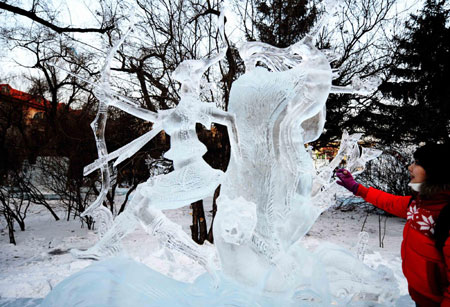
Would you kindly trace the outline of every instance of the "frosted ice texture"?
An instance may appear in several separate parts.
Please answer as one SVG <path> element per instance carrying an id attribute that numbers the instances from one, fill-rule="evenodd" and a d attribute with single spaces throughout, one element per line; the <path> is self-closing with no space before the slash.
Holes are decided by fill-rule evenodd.
<path id="1" fill-rule="evenodd" d="M 334 202 L 334 195 L 340 191 L 333 178 L 333 170 L 346 158 L 348 168 L 357 175 L 362 171 L 366 162 L 378 156 L 382 152 L 364 148 L 361 154 L 357 143 L 361 135 L 350 135 L 344 132 L 338 154 L 330 164 L 315 170 L 311 154 L 305 144 L 318 138 L 323 129 L 325 121 L 325 102 L 331 90 L 332 71 L 325 55 L 315 47 L 312 37 L 307 35 L 302 41 L 286 49 L 280 49 L 258 42 L 246 43 L 240 53 L 246 65 L 246 73 L 234 82 L 230 96 L 229 112 L 235 114 L 242 155 L 240 160 L 231 160 L 218 202 L 218 211 L 214 225 L 215 241 L 223 273 L 252 288 L 259 288 L 263 292 L 287 295 L 305 302 L 327 304 L 342 296 L 350 297 L 360 291 L 367 291 L 378 296 L 384 293 L 394 294 L 381 281 L 384 273 L 372 271 L 343 249 L 336 247 L 320 248 L 316 251 L 310 251 L 302 247 L 301 240 L 324 210 L 328 209 Z M 252 233 L 239 233 L 241 244 L 229 239 L 229 222 L 235 210 L 256 206 L 256 225 Z M 327 259 L 343 259 L 339 264 Z M 256 66 L 260 62 L 266 67 Z"/>
<path id="2" fill-rule="evenodd" d="M 219 273 L 220 287 L 213 287 L 209 276 L 202 275 L 192 284 L 180 282 L 166 276 L 128 258 L 120 257 L 115 257 L 94 264 L 71 276 L 57 285 L 55 289 L 48 295 L 40 306 L 74 306 L 97 307 L 135 306 L 144 307 L 157 307 L 166 306 L 175 307 L 198 306 L 243 306 L 247 307 L 276 306 L 291 307 L 298 306 L 286 297 L 278 297 L 265 293 L 258 292 L 252 289 L 243 289 L 241 285 Z"/>
<path id="3" fill-rule="evenodd" d="M 144 294 L 143 307 L 170 301 L 172 305 L 200 305 L 213 297 L 217 298 L 214 305 L 226 305 L 233 301 L 236 306 L 272 306 L 280 303 L 284 306 L 322 306 L 373 301 L 390 304 L 397 294 L 392 272 L 381 267 L 374 269 L 365 266 L 363 262 L 367 237 L 361 234 L 357 255 L 327 242 L 314 250 L 303 247 L 301 241 L 323 211 L 332 206 L 334 194 L 342 192 L 333 178 L 333 170 L 345 159 L 348 169 L 356 175 L 364 170 L 365 163 L 379 155 L 379 151 L 363 148 L 361 153 L 357 143 L 362 135 L 343 133 L 340 149 L 335 159 L 328 165 L 315 170 L 309 148 L 304 145 L 320 137 L 325 124 L 326 102 L 329 93 L 363 92 L 372 86 L 359 83 L 357 88 L 332 86 L 333 73 L 326 55 L 315 47 L 314 37 L 328 17 L 324 17 L 309 35 L 292 46 L 282 49 L 258 42 L 245 43 L 239 50 L 247 72 L 234 82 L 230 95 L 229 112 L 224 112 L 199 100 L 200 81 L 203 73 L 225 55 L 225 48 L 212 58 L 182 61 L 172 75 L 181 84 L 180 101 L 175 109 L 154 113 L 139 107 L 131 101 L 112 92 L 107 82 L 111 57 L 115 47 L 109 52 L 102 76 L 103 84 L 96 86 L 96 95 L 104 106 L 113 106 L 138 117 L 154 123 L 152 130 L 112 153 L 102 151 L 98 160 L 86 167 L 85 174 L 99 168 L 106 176 L 108 162 L 117 158 L 115 165 L 131 156 L 160 131 L 165 130 L 171 137 L 171 148 L 164 157 L 173 161 L 174 172 L 152 177 L 146 182 L 139 185 L 130 203 L 96 245 L 85 251 L 74 251 L 75 256 L 99 259 L 120 252 L 119 241 L 139 224 L 151 234 L 158 236 L 165 246 L 183 253 L 202 264 L 212 275 L 214 281 L 204 276 L 191 286 L 176 281 L 150 270 L 136 270 L 136 264 L 120 258 L 99 264 L 70 278 L 52 292 L 46 302 L 53 302 L 66 297 L 65 291 L 72 291 L 82 306 L 88 306 L 94 299 L 75 289 L 77 285 L 111 281 L 119 290 L 143 288 L 145 293 L 135 293 L 130 299 L 140 300 Z M 211 261 L 212 255 L 193 242 L 181 228 L 166 217 L 161 210 L 178 208 L 212 195 L 218 184 L 223 184 L 214 225 L 215 243 L 222 267 L 217 271 Z M 209 166 L 202 158 L 207 149 L 198 139 L 194 128 L 197 122 L 209 127 L 212 122 L 226 124 L 230 135 L 232 157 L 226 174 Z M 98 301 L 105 299 L 114 306 L 120 306 L 121 299 L 114 300 L 116 291 L 107 292 L 100 283 L 94 296 Z M 101 122 L 97 119 L 96 133 L 99 148 L 103 148 Z M 117 272 L 117 276 L 100 276 L 102 271 Z M 336 6 L 337 1 L 326 1 L 329 7 Z"/>
<path id="4" fill-rule="evenodd" d="M 123 213 L 117 217 L 111 227 L 103 236 L 97 244 L 86 251 L 72 250 L 73 254 L 81 258 L 93 258 L 98 259 L 116 253 L 119 247 L 117 245 L 124 236 L 134 230 L 137 224 L 141 224 L 148 233 L 158 235 L 165 246 L 178 250 L 194 259 L 211 271 L 210 257 L 183 232 L 180 226 L 172 222 L 160 210 L 178 208 L 212 195 L 217 186 L 221 183 L 224 176 L 224 172 L 211 168 L 202 158 L 207 148 L 198 140 L 195 128 L 197 122 L 209 127 L 214 122 L 226 125 L 230 131 L 233 155 L 237 156 L 238 145 L 234 120 L 234 116 L 219 109 L 212 105 L 201 103 L 198 98 L 201 78 L 204 72 L 212 65 L 224 57 L 226 49 L 222 48 L 218 54 L 210 58 L 199 60 L 187 60 L 181 63 L 173 73 L 172 77 L 181 83 L 181 98 L 176 108 L 148 116 L 148 120 L 153 120 L 154 124 L 151 131 L 131 143 L 124 146 L 127 150 L 119 149 L 120 154 L 111 153 L 111 157 L 118 157 L 117 164 L 133 154 L 158 133 L 163 129 L 171 138 L 171 149 L 165 153 L 164 157 L 173 161 L 174 171 L 149 178 L 146 182 L 139 185 L 133 197 Z M 131 114 L 140 112 L 140 108 L 129 105 L 123 105 L 123 100 L 119 97 L 113 97 L 105 85 L 96 88 L 96 93 L 100 100 L 117 107 Z M 102 163 L 107 164 L 108 158 L 96 162 L 93 168 L 103 167 Z"/>

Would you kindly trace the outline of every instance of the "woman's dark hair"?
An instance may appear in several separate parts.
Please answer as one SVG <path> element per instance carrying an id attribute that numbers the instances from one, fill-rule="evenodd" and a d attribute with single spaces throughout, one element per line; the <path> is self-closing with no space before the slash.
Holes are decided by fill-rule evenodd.
<path id="1" fill-rule="evenodd" d="M 426 173 L 426 182 L 433 185 L 440 184 L 450 184 L 450 179 L 449 175 L 450 171 L 450 163 L 448 159 L 450 156 L 450 143 L 443 144 L 439 144 L 431 143 L 418 148 L 414 154 L 414 158 L 417 164 L 423 167 Z M 443 159 L 439 158 L 443 156 Z"/>
<path id="2" fill-rule="evenodd" d="M 450 227 L 450 204 L 447 204 L 441 211 L 436 222 L 435 227 L 435 231 L 434 235 L 435 239 L 435 245 L 438 250 L 442 252 L 446 241 L 449 235 Z"/>

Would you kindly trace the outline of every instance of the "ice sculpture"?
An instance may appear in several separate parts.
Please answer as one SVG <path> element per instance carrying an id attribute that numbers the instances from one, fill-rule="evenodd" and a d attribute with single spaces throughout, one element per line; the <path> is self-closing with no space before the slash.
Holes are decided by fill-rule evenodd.
<path id="1" fill-rule="evenodd" d="M 101 162 L 100 168 L 101 174 L 101 190 L 97 198 L 82 214 L 82 216 L 92 216 L 97 223 L 97 227 L 99 231 L 99 235 L 103 236 L 112 225 L 113 217 L 111 211 L 102 205 L 108 193 L 111 186 L 111 174 L 108 161 L 104 159 L 108 152 L 105 137 L 105 129 L 108 116 L 108 98 L 101 94 L 97 95 L 98 101 L 98 110 L 95 118 L 91 125 L 95 137 L 98 154 L 98 158 Z M 126 33 L 113 48 L 109 51 L 105 60 L 105 64 L 102 70 L 102 74 L 98 86 L 105 89 L 109 88 L 110 78 L 110 67 L 113 56 L 130 32 L 131 30 L 131 26 Z"/>
<path id="2" fill-rule="evenodd" d="M 246 73 L 234 83 L 230 97 L 229 111 L 236 114 L 237 129 L 242 151 L 242 160 L 231 160 L 218 202 L 218 210 L 214 226 L 215 240 L 223 272 L 234 279 L 251 287 L 259 287 L 266 292 L 287 294 L 296 290 L 296 296 L 308 301 L 326 302 L 331 300 L 325 285 L 330 285 L 332 296 L 351 291 L 345 288 L 358 273 L 371 275 L 371 273 L 353 270 L 352 258 L 340 248 L 321 248 L 319 253 L 313 253 L 302 247 L 299 241 L 309 230 L 321 213 L 333 203 L 332 199 L 338 188 L 332 179 L 333 171 L 343 159 L 347 158 L 347 167 L 356 173 L 362 171 L 366 162 L 380 155 L 379 151 L 364 148 L 361 155 L 357 143 L 361 136 L 344 133 L 338 154 L 330 164 L 318 170 L 314 168 L 312 158 L 305 144 L 318 138 L 323 129 L 325 121 L 325 103 L 330 91 L 342 92 L 351 88 L 332 87 L 332 71 L 326 56 L 315 47 L 313 37 L 308 34 L 304 39 L 288 48 L 280 49 L 258 42 L 248 42 L 239 50 L 246 66 Z M 254 228 L 233 227 L 234 238 L 230 238 L 230 220 L 234 212 L 244 208 L 249 210 L 256 207 Z M 339 285 L 335 284 L 327 273 L 327 266 L 317 259 L 330 257 L 328 253 L 348 260 L 347 264 L 340 264 Z M 379 284 L 370 290 L 380 294 L 387 289 Z M 267 68 L 255 65 L 262 62 Z M 249 220 L 244 225 L 253 225 Z"/>
<path id="3" fill-rule="evenodd" d="M 215 276 L 215 282 L 202 275 L 192 284 L 181 283 L 125 258 L 115 258 L 94 265 L 62 282 L 44 301 L 43 306 L 53 306 L 61 302 L 69 306 L 67 298 L 80 305 L 135 306 L 207 306 L 317 306 L 362 304 L 366 301 L 390 304 L 397 294 L 392 272 L 382 267 L 373 270 L 362 263 L 367 242 L 366 234 L 361 234 L 356 256 L 336 245 L 325 243 L 312 251 L 304 247 L 301 240 L 324 210 L 333 203 L 333 194 L 341 192 L 333 179 L 333 171 L 344 158 L 352 174 L 362 172 L 366 162 L 378 156 L 381 152 L 363 148 L 361 153 L 357 143 L 361 135 L 344 133 L 338 154 L 329 165 L 315 170 L 307 143 L 318 138 L 324 127 L 326 110 L 325 105 L 329 93 L 366 92 L 369 85 L 356 81 L 354 87 L 332 87 L 333 73 L 325 54 L 314 46 L 315 36 L 328 17 L 326 13 L 316 27 L 303 39 L 290 47 L 281 49 L 258 42 L 245 43 L 239 50 L 247 71 L 232 86 L 228 113 L 199 101 L 200 78 L 205 70 L 223 57 L 226 49 L 209 59 L 183 61 L 172 76 L 182 84 L 179 104 L 175 109 L 153 113 L 138 107 L 128 100 L 113 93 L 106 84 L 97 87 L 96 94 L 105 105 L 114 106 L 154 124 L 151 131 L 115 152 L 100 156 L 98 161 L 86 167 L 86 172 L 103 167 L 111 160 L 117 158 L 116 164 L 131 156 L 162 129 L 171 135 L 171 149 L 164 157 L 173 160 L 174 172 L 153 177 L 139 186 L 127 209 L 115 219 L 112 226 L 95 246 L 86 251 L 75 251 L 78 257 L 99 258 L 115 254 L 118 248 L 116 244 L 139 223 L 150 233 L 157 235 L 169 247 L 179 251 L 196 260 Z M 209 254 L 193 243 L 178 226 L 166 218 L 161 209 L 177 208 L 211 195 L 220 182 L 222 186 L 214 227 L 215 244 L 221 265 L 219 271 L 213 268 Z M 226 124 L 230 134 L 232 157 L 226 174 L 210 167 L 201 158 L 206 149 L 196 137 L 195 125 L 198 121 L 208 127 L 213 122 Z M 324 1 L 328 13 L 337 5 L 338 1 Z M 109 70 L 106 64 L 103 75 Z"/>
<path id="4" fill-rule="evenodd" d="M 189 256 L 211 270 L 208 257 L 201 250 L 179 227 L 168 219 L 161 210 L 178 208 L 207 197 L 213 193 L 216 188 L 222 181 L 224 175 L 222 171 L 211 168 L 202 158 L 207 148 L 198 140 L 195 128 L 197 121 L 208 127 L 214 122 L 226 125 L 230 131 L 232 147 L 232 152 L 236 158 L 239 151 L 234 120 L 234 116 L 211 105 L 201 103 L 199 99 L 200 81 L 203 74 L 209 67 L 224 57 L 226 49 L 222 48 L 218 54 L 211 58 L 199 60 L 187 60 L 181 63 L 173 73 L 172 77 L 181 83 L 181 98 L 176 108 L 153 113 L 130 104 L 119 96 L 113 97 L 106 83 L 96 87 L 96 94 L 102 104 L 115 106 L 129 113 L 154 122 L 152 130 L 131 143 L 112 153 L 108 156 L 104 155 L 97 161 L 87 168 L 89 172 L 97 168 L 108 168 L 107 163 L 112 158 L 117 158 L 116 165 L 136 152 L 163 129 L 171 138 L 171 149 L 163 156 L 173 161 L 174 172 L 149 178 L 146 182 L 139 185 L 130 203 L 122 214 L 117 217 L 112 225 L 96 245 L 86 251 L 75 250 L 71 251 L 77 258 L 88 258 L 99 259 L 117 253 L 119 248 L 118 244 L 125 235 L 133 231 L 139 223 L 151 234 L 158 234 L 167 245 Z M 108 74 L 109 68 L 108 63 L 103 70 L 103 75 Z M 117 50 L 116 45 L 111 51 Z"/>

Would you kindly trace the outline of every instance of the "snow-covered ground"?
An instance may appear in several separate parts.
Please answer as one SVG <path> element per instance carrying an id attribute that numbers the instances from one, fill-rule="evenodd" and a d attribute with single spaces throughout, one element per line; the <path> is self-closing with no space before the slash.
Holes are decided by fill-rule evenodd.
<path id="1" fill-rule="evenodd" d="M 9 244 L 8 231 L 4 222 L 0 219 L 0 306 L 20 306 L 33 306 L 38 302 L 37 298 L 45 297 L 54 286 L 65 278 L 89 265 L 93 261 L 74 259 L 68 251 L 72 248 L 84 249 L 94 244 L 97 239 L 96 233 L 83 228 L 78 220 L 65 220 L 55 221 L 44 207 L 35 207 L 26 218 L 26 231 L 15 231 L 17 246 Z M 192 281 L 204 271 L 201 267 L 183 255 L 160 250 L 158 240 L 139 229 L 124 239 L 123 243 L 130 256 L 156 270 L 181 281 Z M 405 220 L 388 217 L 383 249 L 379 247 L 379 219 L 377 214 L 370 214 L 365 223 L 365 229 L 370 235 L 369 243 L 364 260 L 367 265 L 374 266 L 383 264 L 392 269 L 398 281 L 401 293 L 404 296 L 399 306 L 412 306 L 407 295 L 407 285 L 401 270 L 400 247 Z M 331 209 L 323 213 L 311 230 L 303 240 L 303 244 L 308 247 L 313 247 L 324 241 L 332 242 L 345 247 L 354 252 L 360 231 L 366 217 L 366 212 L 358 207 L 354 210 L 346 212 L 336 209 Z M 184 231 L 190 233 L 191 216 L 189 206 L 180 209 L 165 212 L 170 218 L 181 225 Z M 210 202 L 205 202 L 206 211 Z M 60 212 L 62 218 L 64 213 Z"/>

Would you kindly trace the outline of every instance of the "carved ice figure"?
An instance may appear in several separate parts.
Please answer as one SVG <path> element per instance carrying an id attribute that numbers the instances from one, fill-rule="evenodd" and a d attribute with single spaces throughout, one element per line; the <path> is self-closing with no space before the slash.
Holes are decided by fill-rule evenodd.
<path id="1" fill-rule="evenodd" d="M 99 194 L 96 199 L 82 214 L 83 218 L 85 216 L 91 215 L 97 223 L 100 236 L 103 236 L 107 230 L 112 225 L 113 217 L 111 211 L 102 205 L 111 187 L 111 174 L 108 161 L 103 158 L 108 155 L 105 137 L 105 131 L 108 114 L 108 98 L 104 95 L 98 95 L 98 107 L 96 116 L 94 120 L 91 124 L 91 127 L 94 133 L 98 155 L 98 159 L 102 161 L 102 162 L 99 166 L 101 173 L 101 189 Z M 102 87 L 104 90 L 109 89 L 110 75 L 110 67 L 113 56 L 117 50 L 131 31 L 131 26 L 126 33 L 109 51 L 106 57 L 101 76 L 97 86 Z"/>
<path id="2" fill-rule="evenodd" d="M 174 78 L 182 83 L 180 103 L 175 109 L 154 113 L 136 106 L 133 102 L 113 93 L 107 83 L 97 88 L 96 94 L 105 105 L 114 106 L 145 120 L 154 122 L 153 130 L 112 153 L 100 155 L 98 160 L 85 168 L 85 174 L 104 166 L 111 160 L 117 158 L 116 164 L 129 157 L 163 129 L 171 136 L 171 149 L 164 157 L 173 160 L 174 171 L 168 174 L 153 177 L 139 186 L 127 209 L 116 218 L 112 227 L 95 246 L 84 252 L 76 252 L 81 257 L 97 258 L 115 253 L 117 248 L 116 244 L 140 222 L 148 232 L 158 235 L 165 244 L 191 257 L 212 271 L 208 256 L 175 224 L 166 218 L 161 209 L 177 208 L 211 195 L 218 184 L 223 182 L 214 227 L 215 243 L 221 263 L 221 271 L 217 272 L 218 287 L 213 287 L 210 281 L 201 276 L 191 285 L 181 283 L 150 270 L 145 270 L 128 260 L 118 259 L 96 265 L 68 279 L 48 300 L 63 301 L 79 285 L 95 284 L 100 279 L 106 290 L 95 297 L 110 302 L 117 291 L 110 291 L 110 286 L 122 281 L 122 271 L 133 271 L 125 280 L 126 284 L 117 286 L 119 290 L 134 291 L 133 297 L 143 306 L 158 306 L 166 301 L 172 304 L 258 306 L 327 306 L 331 304 L 346 305 L 355 297 L 361 296 L 360 300 L 379 301 L 388 305 L 397 294 L 392 272 L 381 267 L 374 270 L 363 264 L 366 237 L 362 234 L 356 256 L 338 246 L 327 243 L 311 251 L 301 245 L 301 240 L 318 218 L 333 202 L 332 197 L 339 189 L 332 178 L 334 169 L 345 157 L 348 169 L 354 174 L 362 171 L 366 162 L 379 155 L 379 151 L 368 149 L 359 150 L 358 141 L 361 135 L 344 133 L 338 154 L 330 164 L 315 170 L 309 149 L 304 145 L 318 138 L 324 128 L 326 99 L 330 93 L 366 92 L 370 86 L 357 80 L 354 87 L 337 87 L 332 85 L 333 72 L 324 53 L 315 47 L 313 39 L 327 19 L 327 14 L 305 38 L 290 47 L 282 49 L 256 42 L 246 43 L 239 50 L 246 66 L 246 73 L 233 83 L 228 111 L 236 116 L 236 124 L 233 116 L 212 106 L 200 103 L 198 98 L 200 78 L 205 70 L 224 56 L 225 49 L 211 59 L 184 61 L 174 72 Z M 196 137 L 195 128 L 197 121 L 207 126 L 212 122 L 226 124 L 229 130 L 233 157 L 230 161 L 226 176 L 220 171 L 210 168 L 201 158 L 206 150 Z M 88 304 L 90 299 L 77 292 L 73 301 Z M 328 12 L 338 5 L 339 1 L 328 0 L 324 3 Z M 112 277 L 103 282 L 101 272 L 112 273 Z"/>
<path id="3" fill-rule="evenodd" d="M 344 132 L 339 153 L 331 163 L 319 170 L 314 169 L 311 154 L 304 144 L 316 140 L 323 131 L 325 120 L 325 103 L 330 92 L 340 93 L 363 92 L 367 90 L 367 84 L 359 83 L 356 88 L 332 86 L 332 70 L 326 55 L 315 47 L 314 36 L 327 18 L 326 15 L 313 30 L 300 41 L 290 47 L 282 49 L 258 42 L 247 42 L 238 50 L 246 65 L 246 73 L 233 83 L 230 95 L 229 112 L 235 114 L 242 155 L 241 160 L 231 160 L 218 202 L 218 211 L 214 226 L 215 243 L 224 273 L 242 284 L 258 288 L 265 292 L 289 295 L 303 301 L 326 304 L 343 293 L 350 295 L 364 290 L 379 295 L 385 291 L 392 294 L 382 282 L 385 273 L 376 272 L 359 262 L 358 270 L 354 270 L 356 259 L 342 249 L 324 248 L 312 252 L 302 247 L 299 241 L 309 230 L 323 211 L 330 207 L 338 187 L 332 179 L 333 171 L 339 162 L 346 156 L 349 169 L 362 171 L 366 162 L 378 156 L 381 152 L 364 148 L 361 155 L 357 142 L 362 135 L 349 135 Z M 254 232 L 239 234 L 239 243 L 230 239 L 228 223 L 233 213 L 247 207 L 256 207 Z M 327 262 L 322 266 L 320 259 L 329 259 L 330 255 L 345 261 L 332 269 L 334 262 Z M 363 284 L 361 279 L 374 285 Z M 358 273 L 366 278 L 358 278 Z M 348 283 L 337 282 L 341 279 Z M 265 67 L 257 66 L 261 62 Z"/>
<path id="4" fill-rule="evenodd" d="M 101 101 L 107 101 L 108 105 L 116 106 L 129 113 L 154 122 L 153 128 L 150 132 L 131 144 L 125 146 L 126 150 L 119 149 L 120 154 L 116 164 L 133 154 L 147 142 L 162 130 L 171 136 L 171 149 L 163 156 L 173 161 L 174 172 L 153 177 L 138 186 L 134 195 L 124 212 L 115 219 L 113 224 L 96 245 L 85 251 L 72 251 L 76 256 L 82 258 L 100 258 L 117 253 L 117 243 L 127 234 L 133 231 L 139 222 L 149 233 L 158 235 L 165 244 L 189 256 L 203 265 L 210 269 L 207 257 L 195 243 L 182 231 L 180 226 L 172 222 L 160 210 L 178 208 L 204 198 L 212 194 L 223 178 L 224 172 L 211 168 L 202 158 L 207 148 L 198 140 L 195 128 L 197 122 L 209 127 L 212 121 L 227 126 L 230 132 L 232 153 L 236 155 L 238 145 L 235 128 L 234 117 L 210 104 L 205 104 L 199 101 L 199 91 L 201 75 L 212 65 L 222 59 L 227 48 L 223 48 L 216 56 L 207 59 L 197 60 L 187 60 L 181 63 L 173 73 L 172 77 L 181 83 L 181 98 L 176 108 L 155 113 L 132 106 L 119 97 L 112 96 L 106 86 L 97 88 L 96 93 Z M 89 170 L 101 167 L 101 163 L 95 163 Z M 113 153 L 109 155 L 114 158 L 118 155 Z M 103 162 L 108 161 L 108 156 Z"/>

